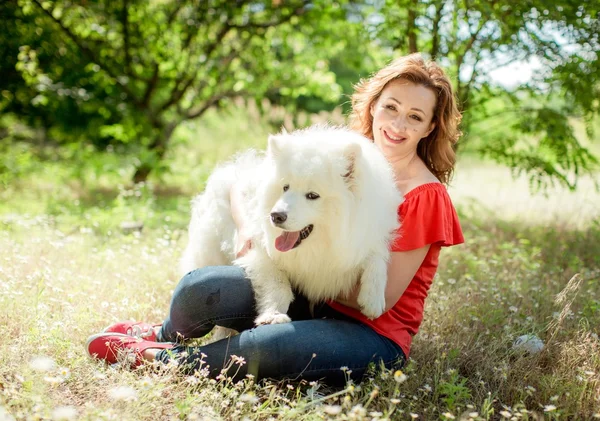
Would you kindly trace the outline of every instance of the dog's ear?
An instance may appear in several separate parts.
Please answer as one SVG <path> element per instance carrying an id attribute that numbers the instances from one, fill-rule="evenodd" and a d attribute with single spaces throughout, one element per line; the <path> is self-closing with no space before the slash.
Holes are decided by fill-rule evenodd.
<path id="1" fill-rule="evenodd" d="M 283 140 L 283 136 L 279 135 L 269 135 L 268 140 L 268 145 L 267 149 L 268 151 L 268 155 L 272 157 L 275 157 L 279 155 L 281 150 L 281 143 Z"/>
<path id="2" fill-rule="evenodd" d="M 361 155 L 362 151 L 360 145 L 356 143 L 352 143 L 344 148 L 343 155 L 345 159 L 346 163 L 346 171 L 342 175 L 344 179 L 348 185 L 352 185 L 354 181 L 356 175 L 357 167 L 357 162 Z"/>

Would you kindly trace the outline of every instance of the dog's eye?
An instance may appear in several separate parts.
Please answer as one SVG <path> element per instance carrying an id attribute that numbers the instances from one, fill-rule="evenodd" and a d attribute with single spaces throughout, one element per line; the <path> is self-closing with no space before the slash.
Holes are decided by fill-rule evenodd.
<path id="1" fill-rule="evenodd" d="M 283 186 L 283 190 L 285 193 L 288 189 L 289 191 L 289 184 L 287 184 Z"/>
<path id="2" fill-rule="evenodd" d="M 313 192 L 308 192 L 305 197 L 310 200 L 315 200 L 319 198 L 320 197 L 317 193 Z"/>

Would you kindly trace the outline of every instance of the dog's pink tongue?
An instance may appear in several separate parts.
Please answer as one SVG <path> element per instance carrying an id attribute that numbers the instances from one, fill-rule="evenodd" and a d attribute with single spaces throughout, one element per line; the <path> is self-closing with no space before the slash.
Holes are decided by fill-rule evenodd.
<path id="1" fill-rule="evenodd" d="M 278 251 L 285 252 L 291 250 L 294 246 L 298 239 L 300 235 L 300 231 L 292 232 L 284 231 L 283 234 L 276 238 L 275 242 L 275 246 Z"/>

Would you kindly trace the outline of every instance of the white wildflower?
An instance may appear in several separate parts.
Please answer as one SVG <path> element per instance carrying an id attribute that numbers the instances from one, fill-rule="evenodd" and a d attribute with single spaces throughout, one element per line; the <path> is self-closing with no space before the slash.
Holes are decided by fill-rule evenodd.
<path id="1" fill-rule="evenodd" d="M 401 383 L 405 382 L 408 378 L 408 376 L 404 374 L 401 370 L 398 370 L 394 372 L 394 379 L 397 383 Z"/>
<path id="2" fill-rule="evenodd" d="M 77 411 L 75 407 L 71 406 L 63 406 L 55 408 L 52 412 L 52 420 L 63 420 L 68 421 L 77 419 Z"/>
<path id="3" fill-rule="evenodd" d="M 358 404 L 351 408 L 352 409 L 348 412 L 348 416 L 351 420 L 355 419 L 359 420 L 364 418 L 366 415 L 366 409 L 360 404 Z"/>
<path id="4" fill-rule="evenodd" d="M 15 418 L 9 413 L 7 411 L 3 406 L 0 406 L 0 420 L 7 421 L 15 421 Z"/>
<path id="5" fill-rule="evenodd" d="M 545 405 L 544 408 L 544 412 L 551 412 L 557 409 L 558 408 L 554 405 L 550 405 L 552 404 L 548 405 Z"/>
<path id="6" fill-rule="evenodd" d="M 106 379 L 106 375 L 103 373 L 99 372 L 95 372 L 93 378 L 97 380 L 102 380 Z"/>
<path id="7" fill-rule="evenodd" d="M 59 367 L 58 374 L 64 379 L 68 379 L 70 376 L 70 369 L 65 367 L 61 367 L 60 369 Z"/>
<path id="8" fill-rule="evenodd" d="M 64 382 L 64 378 L 60 376 L 45 376 L 44 379 L 44 381 L 50 384 L 55 385 Z"/>
<path id="9" fill-rule="evenodd" d="M 233 355 L 231 355 L 231 358 L 234 363 L 239 365 L 241 366 L 245 364 L 246 364 L 246 362 L 244 358 L 239 356 Z"/>
<path id="10" fill-rule="evenodd" d="M 36 371 L 50 371 L 54 369 L 56 364 L 53 359 L 48 357 L 43 356 L 39 356 L 32 359 L 29 364 L 32 369 Z"/>
<path id="11" fill-rule="evenodd" d="M 250 392 L 249 392 L 241 395 L 239 399 L 240 399 L 241 402 L 247 402 L 252 404 L 258 402 L 258 399 L 254 393 Z"/>
<path id="12" fill-rule="evenodd" d="M 109 397 L 114 400 L 132 401 L 137 399 L 137 392 L 134 388 L 127 386 L 119 386 L 111 389 L 108 392 Z"/>
<path id="13" fill-rule="evenodd" d="M 146 376 L 141 379 L 140 378 L 139 385 L 143 388 L 148 388 L 152 386 L 153 382 L 151 378 L 147 376 Z"/>
<path id="14" fill-rule="evenodd" d="M 335 416 L 336 415 L 340 414 L 342 410 L 342 407 L 339 405 L 325 405 L 323 409 L 326 414 Z"/>

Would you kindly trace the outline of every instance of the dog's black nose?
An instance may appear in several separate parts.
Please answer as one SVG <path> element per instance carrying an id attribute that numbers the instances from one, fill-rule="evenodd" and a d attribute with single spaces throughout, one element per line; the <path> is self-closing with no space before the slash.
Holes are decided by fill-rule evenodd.
<path id="1" fill-rule="evenodd" d="M 287 214 L 283 212 L 273 212 L 269 215 L 271 216 L 271 221 L 275 224 L 281 224 L 285 222 L 287 218 Z"/>

